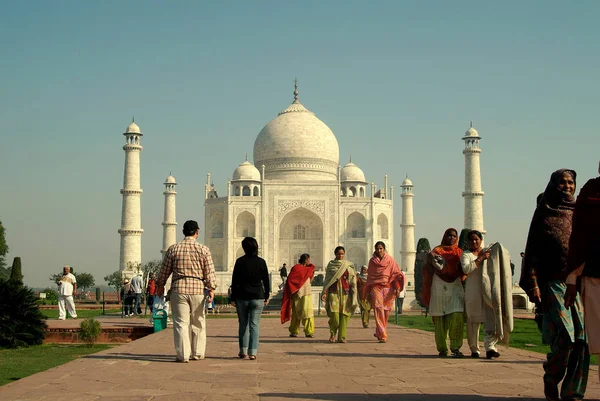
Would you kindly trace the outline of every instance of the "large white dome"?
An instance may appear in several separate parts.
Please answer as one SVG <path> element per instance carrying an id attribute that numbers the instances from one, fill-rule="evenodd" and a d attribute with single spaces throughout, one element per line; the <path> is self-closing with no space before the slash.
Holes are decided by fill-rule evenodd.
<path id="1" fill-rule="evenodd" d="M 298 102 L 296 89 L 294 102 L 261 130 L 254 143 L 254 157 L 255 165 L 259 167 L 265 164 L 265 179 L 284 180 L 288 179 L 333 180 L 337 179 L 337 170 L 339 162 L 339 145 L 332 131 L 310 111 Z"/>

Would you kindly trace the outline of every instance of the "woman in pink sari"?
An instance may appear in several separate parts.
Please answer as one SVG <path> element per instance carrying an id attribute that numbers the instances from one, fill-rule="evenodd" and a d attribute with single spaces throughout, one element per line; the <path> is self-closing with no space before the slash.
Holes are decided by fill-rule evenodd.
<path id="1" fill-rule="evenodd" d="M 375 245 L 375 252 L 368 264 L 367 293 L 370 294 L 371 305 L 374 311 L 376 326 L 376 330 L 374 336 L 382 343 L 387 342 L 387 333 L 386 328 L 390 313 L 394 305 L 394 301 L 400 294 L 404 287 L 405 277 L 395 260 L 386 251 L 385 245 L 382 241 L 378 241 Z"/>

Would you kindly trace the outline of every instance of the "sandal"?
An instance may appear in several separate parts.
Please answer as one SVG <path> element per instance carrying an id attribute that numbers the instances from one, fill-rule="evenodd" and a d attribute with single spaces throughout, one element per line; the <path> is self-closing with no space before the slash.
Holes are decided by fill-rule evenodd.
<path id="1" fill-rule="evenodd" d="M 246 359 L 244 358 L 248 355 L 241 353 L 239 353 L 238 356 L 240 359 Z"/>
<path id="2" fill-rule="evenodd" d="M 338 343 L 347 343 L 347 340 L 345 339 L 340 339 L 339 338 Z"/>
<path id="3" fill-rule="evenodd" d="M 249 360 L 256 360 L 256 356 L 254 355 L 250 355 L 249 358 Z"/>
<path id="4" fill-rule="evenodd" d="M 329 338 L 329 342 L 331 343 L 335 343 L 335 338 L 336 337 L 332 336 Z"/>

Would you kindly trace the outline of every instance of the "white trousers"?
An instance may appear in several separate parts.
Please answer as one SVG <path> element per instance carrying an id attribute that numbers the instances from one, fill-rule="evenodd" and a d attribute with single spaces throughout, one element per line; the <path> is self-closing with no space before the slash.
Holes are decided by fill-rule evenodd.
<path id="1" fill-rule="evenodd" d="M 68 311 L 72 318 L 77 318 L 73 296 L 67 296 L 59 295 L 58 305 L 59 307 L 59 319 L 62 320 L 66 319 L 66 311 Z"/>
<path id="2" fill-rule="evenodd" d="M 173 319 L 174 333 L 174 343 L 177 356 L 177 359 L 186 361 L 195 356 L 202 359 L 205 355 L 206 341 L 205 310 L 205 295 L 189 295 L 172 292 L 170 300 Z"/>
<path id="3" fill-rule="evenodd" d="M 473 353 L 480 353 L 479 342 L 479 334 L 481 322 L 473 322 L 467 321 L 467 339 L 470 350 Z M 494 333 L 486 331 L 484 327 L 484 347 L 485 351 L 497 351 L 496 345 L 498 342 L 498 337 Z"/>

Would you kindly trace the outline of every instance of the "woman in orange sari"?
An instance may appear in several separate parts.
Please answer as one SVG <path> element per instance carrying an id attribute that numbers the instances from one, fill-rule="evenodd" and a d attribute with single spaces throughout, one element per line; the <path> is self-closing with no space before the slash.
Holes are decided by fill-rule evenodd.
<path id="1" fill-rule="evenodd" d="M 456 229 L 450 228 L 445 231 L 441 244 L 433 249 L 428 256 L 428 262 L 423 267 L 423 286 L 421 295 L 423 302 L 427 305 L 434 324 L 436 345 L 440 357 L 447 357 L 448 351 L 447 338 L 450 337 L 450 349 L 452 356 L 460 358 L 464 356 L 460 350 L 463 343 L 463 337 L 464 291 L 462 282 L 465 277 L 460 264 L 462 251 L 458 246 L 458 233 Z"/>
<path id="2" fill-rule="evenodd" d="M 385 245 L 382 241 L 378 241 L 375 245 L 375 252 L 369 262 L 367 284 L 367 292 L 370 296 L 370 302 L 374 312 L 376 326 L 376 330 L 374 335 L 382 344 L 387 341 L 387 333 L 386 328 L 390 313 L 394 305 L 394 301 L 400 294 L 404 287 L 404 276 L 395 260 L 386 252 Z"/>

